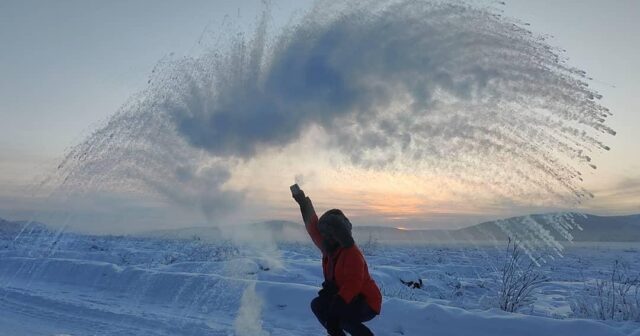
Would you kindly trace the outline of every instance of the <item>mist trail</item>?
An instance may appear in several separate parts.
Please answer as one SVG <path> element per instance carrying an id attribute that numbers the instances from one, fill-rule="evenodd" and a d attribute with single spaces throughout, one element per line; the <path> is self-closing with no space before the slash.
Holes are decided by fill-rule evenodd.
<path id="1" fill-rule="evenodd" d="M 590 156 L 608 148 L 601 137 L 616 133 L 605 123 L 610 112 L 598 102 L 600 95 L 588 86 L 586 73 L 567 64 L 560 50 L 494 9 L 471 6 L 462 2 L 452 4 L 405 1 L 368 1 L 359 3 L 319 2 L 303 19 L 276 32 L 269 32 L 268 13 L 259 21 L 254 36 L 235 35 L 224 48 L 212 50 L 200 56 L 160 62 L 147 89 L 131 99 L 106 124 L 68 152 L 55 179 L 64 192 L 100 190 L 159 197 L 202 211 L 209 219 L 218 218 L 241 204 L 246 191 L 224 188 L 234 169 L 266 150 L 283 148 L 301 139 L 313 126 L 326 133 L 326 145 L 317 150 L 332 152 L 359 168 L 412 172 L 425 171 L 460 182 L 470 192 L 486 190 L 497 198 L 525 204 L 533 199 L 570 206 L 592 196 L 581 184 L 584 171 L 596 168 Z M 542 231 L 526 234 L 556 249 L 555 243 Z M 564 236 L 573 227 L 569 224 L 556 224 Z"/>

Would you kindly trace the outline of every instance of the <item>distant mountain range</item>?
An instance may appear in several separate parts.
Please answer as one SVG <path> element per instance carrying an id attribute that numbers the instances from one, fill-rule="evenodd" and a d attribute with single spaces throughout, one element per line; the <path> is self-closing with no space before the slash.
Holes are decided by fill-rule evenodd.
<path id="1" fill-rule="evenodd" d="M 512 235 L 525 236 L 535 234 L 548 235 L 556 240 L 568 240 L 562 233 L 563 229 L 569 232 L 575 242 L 640 242 L 640 214 L 623 216 L 598 216 L 586 214 L 574 214 L 568 217 L 562 214 L 536 214 L 534 215 L 514 217 L 496 221 L 491 221 L 456 230 L 407 230 L 389 227 L 354 226 L 354 238 L 360 242 L 372 240 L 383 242 L 434 243 L 507 240 L 507 231 Z M 308 237 L 304 227 L 301 223 L 273 220 L 220 229 L 215 227 L 198 227 L 140 232 L 136 236 L 171 239 L 190 239 L 213 240 L 221 238 L 239 238 L 284 241 L 307 241 Z M 0 219 L 0 236 L 15 235 L 19 233 L 36 233 L 47 229 L 43 223 L 20 221 L 13 222 Z"/>
<path id="2" fill-rule="evenodd" d="M 19 234 L 24 233 L 32 234 L 33 233 L 39 233 L 47 230 L 47 225 L 38 222 L 28 221 L 8 221 L 0 218 L 0 238 L 5 237 L 14 237 Z"/>
<path id="3" fill-rule="evenodd" d="M 507 239 L 509 235 L 521 237 L 534 235 L 533 230 L 540 236 L 547 234 L 559 241 L 566 241 L 568 237 L 561 234 L 562 227 L 572 226 L 565 229 L 571 234 L 573 242 L 640 242 L 640 214 L 623 216 L 599 216 L 575 213 L 570 216 L 560 216 L 560 214 L 537 214 L 526 216 L 513 217 L 505 219 L 485 222 L 460 229 L 450 230 L 408 230 L 389 227 L 380 227 L 364 226 L 354 227 L 354 237 L 359 241 L 365 241 L 371 238 L 383 242 L 420 242 L 431 243 L 464 242 L 477 241 L 475 242 L 502 241 Z"/>
<path id="4" fill-rule="evenodd" d="M 640 214 L 623 216 L 600 216 L 585 214 L 574 214 L 571 219 L 580 227 L 569 231 L 573 237 L 573 241 L 580 242 L 640 242 Z M 500 225 L 518 229 L 527 225 L 528 221 L 525 219 L 532 219 L 551 234 L 556 240 L 563 240 L 557 229 L 557 223 L 553 223 L 554 214 L 548 215 L 535 215 L 519 217 L 514 217 L 500 222 L 496 221 L 487 222 L 483 223 L 459 230 L 458 233 L 464 235 L 470 235 L 480 239 L 493 236 L 499 239 L 506 239 L 507 235 Z"/>
<path id="5" fill-rule="evenodd" d="M 568 239 L 557 230 L 570 223 L 575 223 L 567 230 L 576 242 L 640 242 L 640 214 L 624 216 L 598 216 L 586 214 L 574 214 L 567 219 L 559 221 L 560 214 L 534 214 L 536 215 L 513 217 L 497 221 L 485 222 L 461 229 L 451 230 L 407 230 L 390 227 L 368 226 L 354 226 L 353 233 L 356 240 L 361 242 L 371 240 L 382 242 L 399 242 L 432 243 L 507 240 L 507 231 L 518 235 L 535 229 L 531 226 L 536 225 L 535 230 L 547 231 L 553 238 L 560 241 Z M 218 237 L 224 234 L 228 236 L 245 236 L 258 237 L 280 241 L 305 241 L 309 239 L 303 224 L 294 222 L 273 220 L 269 221 L 240 226 L 237 230 L 221 230 L 217 228 L 206 227 L 157 231 L 147 232 L 141 235 L 163 238 L 177 238 L 188 239 L 198 237 L 202 239 L 210 239 Z"/>

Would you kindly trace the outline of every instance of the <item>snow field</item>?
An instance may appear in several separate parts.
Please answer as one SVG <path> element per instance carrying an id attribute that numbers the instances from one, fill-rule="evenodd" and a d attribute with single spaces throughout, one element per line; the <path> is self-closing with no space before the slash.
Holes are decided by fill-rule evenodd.
<path id="1" fill-rule="evenodd" d="M 68 233 L 55 238 L 55 244 L 41 236 L 25 236 L 13 241 L 3 241 L 0 245 L 0 309 L 4 312 L 0 318 L 0 335 L 285 335 L 321 335 L 323 331 L 309 309 L 309 303 L 316 294 L 322 281 L 319 254 L 310 244 L 281 244 L 277 251 L 253 250 L 247 246 L 233 245 L 226 242 L 210 243 L 194 240 L 168 240 L 125 237 L 93 237 Z M 567 251 L 565 257 L 543 266 L 542 270 L 552 276 L 553 281 L 539 289 L 537 302 L 514 315 L 492 308 L 496 286 L 496 271 L 503 251 L 496 247 L 396 246 L 382 245 L 367 256 L 371 272 L 385 295 L 382 314 L 367 324 L 379 335 L 488 335 L 638 335 L 638 323 L 604 322 L 571 318 L 570 295 L 583 286 L 583 280 L 603 277 L 614 258 L 636 266 L 640 263 L 640 254 L 634 249 L 614 247 L 575 247 Z M 402 284 L 400 279 L 404 281 L 423 279 L 423 288 L 412 289 Z"/>

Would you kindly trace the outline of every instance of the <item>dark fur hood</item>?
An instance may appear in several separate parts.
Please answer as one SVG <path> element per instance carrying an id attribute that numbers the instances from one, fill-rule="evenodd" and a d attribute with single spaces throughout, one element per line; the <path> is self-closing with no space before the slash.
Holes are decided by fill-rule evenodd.
<path id="1" fill-rule="evenodd" d="M 318 228 L 321 234 L 324 236 L 328 233 L 332 234 L 340 245 L 342 247 L 347 248 L 354 245 L 354 241 L 352 235 L 352 225 L 347 217 L 343 213 L 340 209 L 333 209 L 324 213 L 319 219 L 318 224 Z"/>

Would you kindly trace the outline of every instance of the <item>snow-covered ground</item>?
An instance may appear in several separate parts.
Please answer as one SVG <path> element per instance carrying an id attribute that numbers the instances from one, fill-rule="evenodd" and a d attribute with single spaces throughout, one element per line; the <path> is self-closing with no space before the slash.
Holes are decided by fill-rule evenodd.
<path id="1" fill-rule="evenodd" d="M 0 242 L 0 335 L 324 335 L 308 306 L 322 281 L 319 254 L 311 245 L 298 243 L 254 244 L 149 238 L 114 236 L 92 236 L 54 232 L 25 232 L 16 239 L 6 236 Z M 553 279 L 536 292 L 537 301 L 515 313 L 505 313 L 495 308 L 500 266 L 504 253 L 502 246 L 395 246 L 363 244 L 371 271 L 385 295 L 382 314 L 368 324 L 377 335 L 598 335 L 640 335 L 640 323 L 575 319 L 570 300 L 584 291 L 584 281 L 606 278 L 615 259 L 632 270 L 640 269 L 640 248 L 627 245 L 572 246 L 567 249 L 563 258 L 553 259 L 539 269 Z M 408 288 L 401 281 L 423 281 L 423 288 Z"/>

